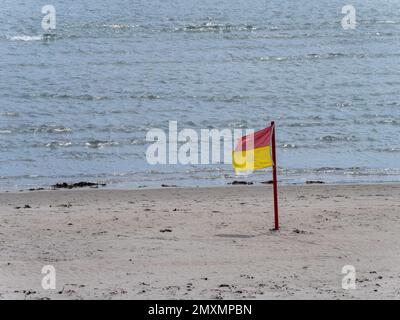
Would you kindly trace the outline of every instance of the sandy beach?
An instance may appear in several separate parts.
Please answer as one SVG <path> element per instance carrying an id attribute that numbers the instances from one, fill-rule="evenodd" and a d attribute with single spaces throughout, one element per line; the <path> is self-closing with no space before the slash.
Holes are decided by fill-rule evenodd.
<path id="1" fill-rule="evenodd" d="M 345 299 L 356 298 L 379 299 L 397 299 L 400 295 L 400 185 L 305 185 L 280 187 L 281 230 L 277 232 L 269 230 L 273 227 L 272 190 L 270 185 L 205 188 L 172 188 L 125 190 L 87 189 L 83 190 L 0 193 L 0 299 L 280 299 Z M 352 265 L 356 268 L 357 288 L 353 290 L 342 290 L 343 265 Z M 41 270 L 47 264 L 56 268 L 56 290 L 44 290 L 41 285 L 42 277 Z"/>

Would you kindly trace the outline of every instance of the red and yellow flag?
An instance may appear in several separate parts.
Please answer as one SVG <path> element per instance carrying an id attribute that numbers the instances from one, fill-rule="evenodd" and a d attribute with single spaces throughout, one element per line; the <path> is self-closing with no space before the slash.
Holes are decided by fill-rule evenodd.
<path id="1" fill-rule="evenodd" d="M 251 171 L 268 167 L 273 166 L 273 162 L 271 153 L 273 126 L 271 126 L 240 138 L 236 147 L 232 155 L 232 165 L 236 172 L 240 172 Z"/>

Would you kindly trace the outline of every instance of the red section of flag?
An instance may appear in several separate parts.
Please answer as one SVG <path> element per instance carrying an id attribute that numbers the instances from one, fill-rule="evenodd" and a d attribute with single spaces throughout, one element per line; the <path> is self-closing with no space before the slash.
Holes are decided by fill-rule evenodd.
<path id="1" fill-rule="evenodd" d="M 273 128 L 271 126 L 258 131 L 252 134 L 246 135 L 239 139 L 237 146 L 236 145 L 235 151 L 243 151 L 250 150 L 262 147 L 271 146 L 271 141 Z"/>

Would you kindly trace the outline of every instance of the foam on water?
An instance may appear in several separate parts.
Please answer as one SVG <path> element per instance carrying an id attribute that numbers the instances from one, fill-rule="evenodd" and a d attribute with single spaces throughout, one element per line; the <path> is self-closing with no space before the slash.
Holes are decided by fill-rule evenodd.
<path id="1" fill-rule="evenodd" d="M 26 42 L 33 41 L 38 41 L 43 39 L 43 36 L 37 36 L 21 35 L 18 35 L 14 36 L 6 36 L 6 39 L 12 41 L 22 41 Z"/>

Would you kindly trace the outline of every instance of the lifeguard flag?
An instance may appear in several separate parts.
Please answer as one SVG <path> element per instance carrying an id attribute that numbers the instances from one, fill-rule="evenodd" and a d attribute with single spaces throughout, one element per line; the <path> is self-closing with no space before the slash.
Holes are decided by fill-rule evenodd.
<path id="1" fill-rule="evenodd" d="M 232 165 L 236 172 L 241 172 L 252 171 L 273 166 L 272 154 L 271 153 L 272 149 L 273 125 L 258 131 L 252 134 L 247 135 L 240 138 L 232 155 Z"/>

